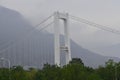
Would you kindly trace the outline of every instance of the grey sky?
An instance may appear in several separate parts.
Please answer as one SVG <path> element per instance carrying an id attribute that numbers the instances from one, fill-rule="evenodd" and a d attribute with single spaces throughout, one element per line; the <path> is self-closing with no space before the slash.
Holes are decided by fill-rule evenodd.
<path id="1" fill-rule="evenodd" d="M 54 12 L 55 11 L 68 12 L 73 15 L 78 16 L 82 18 L 87 19 L 94 22 L 108 26 L 112 28 L 120 30 L 120 10 L 120 0 L 1 0 L 0 3 L 0 4 L 4 6 L 15 10 L 18 11 L 26 17 L 30 19 L 33 23 L 37 23 Z M 83 47 L 88 48 L 88 49 L 97 51 L 97 48 L 109 45 L 120 43 L 120 36 L 112 34 L 107 32 L 101 31 L 99 29 L 93 28 L 90 26 L 85 25 L 83 24 L 79 25 L 78 23 L 74 23 L 70 25 L 72 25 L 76 26 L 74 27 L 71 26 L 71 35 L 74 40 L 78 43 L 80 43 Z M 112 53 L 111 55 L 113 55 Z"/>

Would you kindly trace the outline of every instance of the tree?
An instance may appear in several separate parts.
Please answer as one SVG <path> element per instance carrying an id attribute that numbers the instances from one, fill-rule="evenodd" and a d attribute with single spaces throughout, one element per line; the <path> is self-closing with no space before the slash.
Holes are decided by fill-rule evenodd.
<path id="1" fill-rule="evenodd" d="M 86 78 L 87 74 L 86 66 L 85 68 L 84 65 L 81 59 L 79 58 L 73 58 L 71 62 L 70 60 L 70 63 L 62 68 L 62 78 L 60 79 L 65 80 L 86 80 L 87 76 Z"/>
<path id="2" fill-rule="evenodd" d="M 79 64 L 84 65 L 84 64 L 80 58 L 73 58 L 72 61 L 68 62 L 71 64 Z"/>
<path id="3" fill-rule="evenodd" d="M 11 80 L 27 80 L 26 72 L 24 70 L 21 66 L 16 66 L 18 67 L 14 66 L 11 70 L 11 75 L 12 73 L 11 78 Z"/>
<path id="4" fill-rule="evenodd" d="M 100 78 L 100 76 L 94 73 L 90 73 L 92 74 L 88 75 L 87 80 L 104 80 Z"/>
<path id="5" fill-rule="evenodd" d="M 0 80 L 9 80 L 10 73 L 9 75 L 9 69 L 3 68 L 1 68 L 0 71 Z"/>
<path id="6" fill-rule="evenodd" d="M 115 73 L 115 69 L 116 63 L 111 59 L 106 62 L 105 67 L 100 67 L 97 69 L 96 70 L 97 74 L 101 76 L 100 77 L 104 80 L 115 80 L 115 76 L 116 78 Z"/>
<path id="7" fill-rule="evenodd" d="M 61 80 L 61 68 L 55 65 L 53 65 L 45 64 L 42 70 L 39 70 L 36 75 L 36 80 Z"/>
<path id="8" fill-rule="evenodd" d="M 26 72 L 27 80 L 35 80 L 35 75 L 36 77 L 37 70 L 33 68 L 29 68 L 28 72 L 27 70 Z"/>

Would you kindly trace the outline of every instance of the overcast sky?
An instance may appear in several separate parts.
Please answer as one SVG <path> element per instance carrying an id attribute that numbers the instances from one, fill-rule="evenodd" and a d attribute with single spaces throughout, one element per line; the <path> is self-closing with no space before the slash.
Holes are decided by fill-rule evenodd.
<path id="1" fill-rule="evenodd" d="M 120 0 L 0 0 L 0 3 L 1 5 L 15 10 L 18 11 L 27 18 L 33 23 L 37 23 L 54 12 L 55 11 L 68 12 L 73 15 L 95 22 L 100 24 L 105 25 L 112 28 L 120 30 Z M 120 43 L 120 35 L 112 34 L 108 32 L 105 32 L 87 25 L 81 24 L 74 22 L 72 22 L 71 25 L 71 33 L 72 39 L 76 41 L 76 42 L 80 44 L 84 47 L 94 51 L 94 50 L 96 51 L 100 48 L 108 45 L 116 44 Z M 74 28 L 73 26 L 74 24 Z M 111 55 L 113 55 L 112 53 Z"/>

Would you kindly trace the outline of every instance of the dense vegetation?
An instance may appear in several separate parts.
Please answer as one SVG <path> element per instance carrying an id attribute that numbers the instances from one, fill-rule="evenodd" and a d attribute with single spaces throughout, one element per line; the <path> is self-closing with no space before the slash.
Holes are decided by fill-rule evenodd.
<path id="1" fill-rule="evenodd" d="M 59 66 L 53 65 L 45 64 L 43 68 L 43 69 L 38 70 L 33 68 L 28 69 L 30 70 L 25 70 L 21 67 L 20 66 L 14 67 L 10 68 L 12 69 L 1 68 L 0 71 L 0 80 L 120 80 L 120 62 L 116 63 L 112 60 L 107 61 L 105 66 L 100 66 L 99 68 L 95 69 L 88 67 L 84 66 L 84 65 L 81 59 L 74 58 L 68 65 L 61 67 L 57 67 Z"/>

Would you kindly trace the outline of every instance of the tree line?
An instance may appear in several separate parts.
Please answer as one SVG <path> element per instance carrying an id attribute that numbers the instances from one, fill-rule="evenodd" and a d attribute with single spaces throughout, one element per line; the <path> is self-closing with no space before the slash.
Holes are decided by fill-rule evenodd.
<path id="1" fill-rule="evenodd" d="M 84 64 L 81 59 L 77 58 L 73 58 L 68 65 L 66 65 L 62 67 L 58 67 L 57 65 L 53 65 L 45 64 L 43 68 L 41 69 L 29 68 L 29 70 L 24 70 L 23 67 L 19 66 L 15 66 L 9 69 L 5 68 L 0 68 L 0 80 L 120 80 L 120 62 L 115 62 L 112 60 L 111 59 L 106 62 L 105 65 L 106 66 L 100 66 L 97 68 L 92 68 L 84 65 Z"/>

